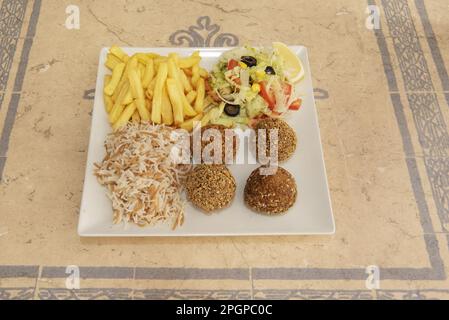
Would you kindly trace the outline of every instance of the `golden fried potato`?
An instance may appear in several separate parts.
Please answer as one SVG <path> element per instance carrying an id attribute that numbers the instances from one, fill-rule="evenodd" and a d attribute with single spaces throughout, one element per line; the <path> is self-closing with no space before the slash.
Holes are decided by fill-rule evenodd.
<path id="1" fill-rule="evenodd" d="M 190 91 L 186 96 L 187 99 L 190 104 L 194 104 L 193 103 L 195 100 L 197 96 L 197 92 L 195 91 Z"/>
<path id="2" fill-rule="evenodd" d="M 174 122 L 175 125 L 179 125 L 184 122 L 183 106 L 181 98 L 177 84 L 175 80 L 171 78 L 168 78 L 166 82 L 168 94 L 172 105 L 173 110 Z"/>
<path id="3" fill-rule="evenodd" d="M 183 87 L 178 70 L 175 65 L 173 59 L 168 59 L 168 71 L 169 77 L 173 79 L 175 82 L 178 89 L 181 100 L 183 107 L 183 113 L 186 115 L 191 117 L 196 115 L 195 111 L 189 103 L 184 93 Z"/>
<path id="4" fill-rule="evenodd" d="M 171 104 L 171 102 L 168 95 L 166 83 L 164 83 L 162 99 L 162 109 L 161 107 L 162 122 L 166 125 L 172 125 L 173 123 L 173 108 Z"/>
<path id="5" fill-rule="evenodd" d="M 125 63 L 129 60 L 129 56 L 120 48 L 116 46 L 114 46 L 110 48 L 109 52 L 115 56 L 123 62 L 125 62 Z"/>
<path id="6" fill-rule="evenodd" d="M 120 63 L 114 68 L 111 79 L 107 86 L 104 89 L 104 93 L 109 96 L 112 96 L 119 83 L 126 65 L 124 63 Z"/>
<path id="7" fill-rule="evenodd" d="M 142 85 L 144 89 L 147 89 L 149 85 L 153 79 L 154 75 L 154 62 L 151 58 L 146 64 L 144 76 L 142 80 Z"/>
<path id="8" fill-rule="evenodd" d="M 204 108 L 205 88 L 205 80 L 202 78 L 201 77 L 198 81 L 197 92 L 197 96 L 196 98 L 194 107 L 196 112 L 200 113 L 203 112 Z"/>
<path id="9" fill-rule="evenodd" d="M 184 122 L 180 125 L 180 129 L 181 128 L 190 132 L 193 130 L 195 123 L 196 122 L 200 122 L 204 115 L 205 114 L 201 113 L 199 114 L 193 118 L 190 119 Z"/>
<path id="10" fill-rule="evenodd" d="M 128 74 L 132 95 L 135 100 L 137 107 L 141 120 L 146 121 L 150 120 L 150 114 L 145 105 L 145 97 L 141 81 L 139 77 L 137 72 L 137 68 L 129 67 Z"/>
<path id="11" fill-rule="evenodd" d="M 137 108 L 135 102 L 134 102 L 126 106 L 119 118 L 113 125 L 113 129 L 116 130 L 121 127 L 125 125 L 126 125 L 133 115 Z"/>
<path id="12" fill-rule="evenodd" d="M 184 72 L 183 70 L 179 70 L 180 79 L 181 81 L 185 92 L 188 93 L 192 91 L 193 89 L 193 88 L 188 78 Z"/>
<path id="13" fill-rule="evenodd" d="M 157 75 L 156 76 L 156 82 L 152 102 L 152 108 L 151 119 L 153 123 L 161 124 L 162 120 L 162 101 L 163 91 L 164 85 L 168 75 L 168 67 L 166 62 L 162 62 L 159 66 Z"/>

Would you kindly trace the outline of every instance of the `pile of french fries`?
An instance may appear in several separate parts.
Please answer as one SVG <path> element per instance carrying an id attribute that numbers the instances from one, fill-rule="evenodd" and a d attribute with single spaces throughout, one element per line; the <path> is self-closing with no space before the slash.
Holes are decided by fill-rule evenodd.
<path id="1" fill-rule="evenodd" d="M 200 66 L 200 57 L 198 52 L 193 53 L 190 57 L 179 57 L 176 53 L 172 53 L 167 56 L 162 56 L 152 53 L 139 53 L 129 56 L 120 47 L 112 46 L 109 51 L 105 65 L 112 71 L 112 75 L 106 75 L 104 81 L 104 101 L 109 120 L 115 130 L 131 121 L 148 121 L 153 123 L 177 127 L 192 131 L 195 122 L 205 125 L 210 121 L 213 113 L 207 109 L 212 104 L 212 100 L 205 93 L 205 82 L 208 77 L 208 72 Z"/>

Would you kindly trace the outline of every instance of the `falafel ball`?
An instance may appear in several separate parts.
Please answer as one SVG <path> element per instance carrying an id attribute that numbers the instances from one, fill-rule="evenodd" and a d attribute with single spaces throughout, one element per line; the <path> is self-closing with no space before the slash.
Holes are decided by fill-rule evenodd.
<path id="1" fill-rule="evenodd" d="M 192 137 L 191 150 L 193 157 L 196 163 L 202 163 L 213 164 L 208 162 L 214 162 L 214 149 L 211 149 L 209 153 L 203 156 L 204 150 L 209 144 L 211 148 L 215 141 L 216 136 L 212 135 L 211 137 L 203 139 L 206 131 L 210 129 L 219 131 L 221 139 L 220 144 L 221 142 L 221 149 L 222 155 L 220 163 L 213 163 L 216 164 L 225 164 L 234 160 L 236 155 L 237 149 L 237 135 L 234 134 L 233 131 L 227 131 L 232 134 L 233 139 L 232 144 L 232 159 L 226 159 L 226 143 L 225 136 L 226 132 L 229 128 L 222 125 L 216 124 L 209 124 L 201 128 L 201 151 L 199 155 L 195 155 L 193 151 L 194 151 L 193 146 L 195 142 Z"/>
<path id="2" fill-rule="evenodd" d="M 235 195 L 236 189 L 236 183 L 234 178 L 228 168 L 223 165 L 208 165 L 202 164 L 197 166 L 188 174 L 185 184 L 186 191 L 188 199 L 197 207 L 208 213 L 227 207 L 232 201 Z"/>
<path id="3" fill-rule="evenodd" d="M 278 161 L 281 162 L 288 160 L 294 153 L 296 149 L 297 145 L 297 137 L 295 132 L 284 120 L 276 118 L 268 118 L 262 120 L 257 123 L 255 128 L 256 132 L 256 142 L 259 143 L 258 138 L 259 130 L 266 130 L 266 145 L 265 143 L 266 156 L 269 157 L 270 155 L 270 140 L 269 129 L 278 129 Z"/>
<path id="4" fill-rule="evenodd" d="M 264 175 L 259 171 L 265 167 L 260 167 L 252 172 L 247 181 L 244 192 L 244 200 L 247 205 L 256 212 L 268 215 L 281 215 L 290 209 L 296 201 L 297 197 L 297 187 L 294 177 L 286 170 L 280 167 L 277 167 L 276 173 L 271 175 Z"/>

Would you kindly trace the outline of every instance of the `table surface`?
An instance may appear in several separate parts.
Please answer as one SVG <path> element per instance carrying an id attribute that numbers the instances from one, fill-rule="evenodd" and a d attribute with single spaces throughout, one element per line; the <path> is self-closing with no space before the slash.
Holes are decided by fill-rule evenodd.
<path id="1" fill-rule="evenodd" d="M 121 1 L 117 0 L 77 1 L 79 7 L 69 7 L 63 1 L 3 0 L 0 4 L 0 257 L 0 299 L 180 298 L 239 299 L 416 299 L 449 298 L 449 139 L 447 123 L 449 119 L 449 38 L 448 1 L 390 0 L 281 1 L 274 3 L 267 0 L 214 2 L 198 1 Z M 112 44 L 137 47 L 269 45 L 273 41 L 308 46 L 325 159 L 337 229 L 334 236 L 118 239 L 81 239 L 76 232 L 86 160 L 99 50 Z M 78 10 L 80 19 L 79 29 L 71 27 L 72 17 Z"/>

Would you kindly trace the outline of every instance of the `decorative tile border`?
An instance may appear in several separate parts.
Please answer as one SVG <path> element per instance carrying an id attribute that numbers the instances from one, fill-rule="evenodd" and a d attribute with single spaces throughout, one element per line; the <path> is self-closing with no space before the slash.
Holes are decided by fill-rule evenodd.
<path id="1" fill-rule="evenodd" d="M 33 299 L 35 290 L 36 289 L 32 287 L 29 287 L 25 288 L 0 288 L 0 300 L 29 300 Z"/>
<path id="2" fill-rule="evenodd" d="M 96 299 L 113 300 L 185 300 L 193 299 L 202 300 L 238 300 L 243 299 L 247 300 L 252 298 L 250 290 L 199 290 L 155 289 L 141 290 L 110 288 L 91 288 L 76 290 L 72 290 L 56 288 L 40 288 L 37 293 L 37 298 L 43 300 L 92 300 Z M 375 290 L 371 291 L 365 290 L 255 290 L 253 299 L 258 300 L 368 300 L 373 300 L 377 299 L 386 300 L 422 300 L 449 299 L 449 290 L 435 290 Z M 0 288 L 0 300 L 12 300 L 16 299 L 25 300 L 33 299 L 35 292 L 34 288 Z"/>
<path id="3" fill-rule="evenodd" d="M 229 33 L 219 33 L 221 27 L 216 24 L 211 24 L 211 18 L 208 16 L 202 16 L 197 19 L 196 25 L 192 25 L 186 30 L 179 30 L 173 33 L 169 38 L 169 42 L 174 46 L 182 46 L 187 45 L 190 47 L 221 47 L 226 46 L 231 47 L 239 45 L 239 40 L 236 35 Z"/>
<path id="4" fill-rule="evenodd" d="M 139 290 L 127 289 L 105 288 L 92 288 L 76 290 L 71 290 L 55 288 L 44 288 L 38 290 L 38 298 L 44 300 L 62 300 L 105 299 L 123 300 L 127 299 L 140 300 L 187 300 L 191 299 L 206 300 L 228 300 L 251 299 L 251 295 L 249 290 L 197 290 L 157 289 Z"/>
<path id="5" fill-rule="evenodd" d="M 449 76 L 443 59 L 438 45 L 438 41 L 433 31 L 424 2 L 424 0 L 415 0 L 415 5 L 418 11 L 424 29 L 425 37 L 431 51 L 432 57 L 436 66 L 437 71 L 440 79 L 443 90 L 449 92 Z M 447 102 L 449 106 L 449 98 Z M 449 97 L 447 94 L 446 97 Z"/>
<path id="6" fill-rule="evenodd" d="M 424 153 L 424 161 L 443 231 L 449 232 L 449 181 L 448 177 L 449 167 L 449 136 L 446 124 L 443 117 L 424 55 L 413 21 L 407 0 L 382 0 L 383 7 L 404 82 L 407 97 L 412 113 L 421 146 Z M 446 70 L 439 73 L 447 74 Z M 424 7 L 420 4 L 419 8 Z"/>
<path id="7" fill-rule="evenodd" d="M 41 0 L 34 0 L 33 9 L 24 42 L 20 59 L 19 65 L 14 84 L 14 91 L 11 97 L 0 138 L 0 158 L 3 158 L 3 161 L 0 161 L 0 180 L 2 179 L 4 167 L 6 161 L 10 135 L 14 124 L 21 95 L 21 92 L 28 62 L 29 54 L 32 46 L 35 33 L 41 5 Z M 26 6 L 27 2 L 23 0 L 23 4 Z M 20 7 L 13 7 L 10 9 L 17 8 L 22 8 Z M 4 2 L 9 3 L 10 1 L 5 0 Z M 18 3 L 22 1 L 12 1 Z"/>
<path id="8" fill-rule="evenodd" d="M 0 111 L 2 106 L 4 95 L 3 94 L 7 87 L 10 72 L 15 52 L 16 52 L 17 44 L 21 31 L 28 0 L 2 0 L 0 11 Z"/>
<path id="9" fill-rule="evenodd" d="M 293 300 L 324 300 L 372 300 L 376 299 L 385 300 L 418 300 L 437 299 L 442 296 L 448 298 L 449 298 L 449 290 L 375 290 L 371 291 L 365 290 L 263 290 L 257 291 L 254 292 L 255 299 Z"/>

